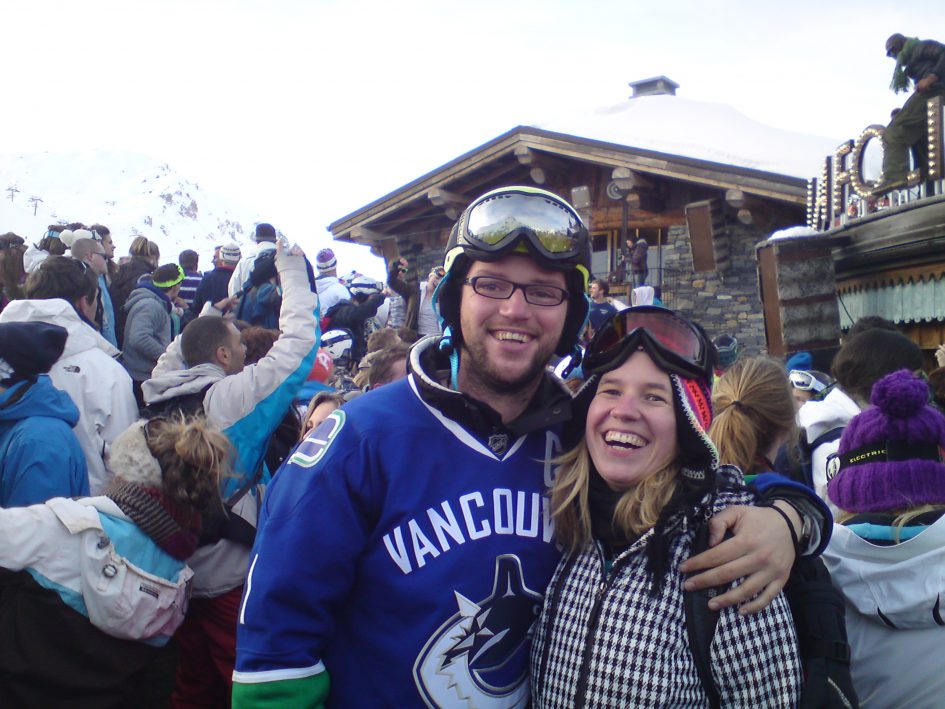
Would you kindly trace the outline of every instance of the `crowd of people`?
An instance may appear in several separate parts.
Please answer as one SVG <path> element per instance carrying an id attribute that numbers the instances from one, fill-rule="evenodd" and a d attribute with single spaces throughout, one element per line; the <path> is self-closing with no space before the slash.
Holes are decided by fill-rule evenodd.
<path id="1" fill-rule="evenodd" d="M 0 702 L 5 706 L 597 706 L 936 706 L 945 688 L 934 661 L 941 623 L 945 420 L 923 371 L 922 351 L 891 324 L 874 318 L 846 333 L 828 374 L 814 369 L 811 354 L 798 352 L 787 362 L 740 354 L 737 341 L 664 306 L 636 264 L 630 305 L 610 298 L 608 282 L 592 278 L 589 233 L 572 205 L 548 191 L 513 185 L 474 199 L 451 230 L 443 263 L 419 275 L 404 258 L 390 262 L 385 284 L 354 272 L 339 278 L 337 257 L 326 247 L 311 261 L 268 223 L 257 224 L 252 249 L 221 243 L 206 274 L 190 249 L 164 264 L 157 244 L 140 235 L 117 264 L 111 233 L 101 224 L 52 225 L 35 245 L 14 234 L 0 235 L 0 528 Z"/>

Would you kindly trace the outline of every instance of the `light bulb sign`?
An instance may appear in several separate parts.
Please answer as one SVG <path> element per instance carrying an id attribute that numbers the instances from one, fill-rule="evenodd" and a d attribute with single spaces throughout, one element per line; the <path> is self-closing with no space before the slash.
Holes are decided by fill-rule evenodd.
<path id="1" fill-rule="evenodd" d="M 864 129 L 856 140 L 848 140 L 837 147 L 833 154 L 825 157 L 819 177 L 808 179 L 807 200 L 807 225 L 818 231 L 826 231 L 841 225 L 849 218 L 859 217 L 881 205 L 876 189 L 883 176 L 874 181 L 866 178 L 864 172 L 864 157 L 871 142 L 876 141 L 881 146 L 885 129 L 882 125 L 871 125 Z M 927 132 L 926 141 L 928 160 L 928 181 L 943 180 L 943 99 L 939 96 L 929 100 L 927 104 Z M 916 186 L 923 179 L 920 170 L 915 168 L 907 176 L 907 185 Z"/>

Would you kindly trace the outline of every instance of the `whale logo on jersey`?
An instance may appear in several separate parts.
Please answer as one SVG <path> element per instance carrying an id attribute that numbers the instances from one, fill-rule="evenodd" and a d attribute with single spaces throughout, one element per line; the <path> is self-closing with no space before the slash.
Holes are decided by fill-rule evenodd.
<path id="1" fill-rule="evenodd" d="M 311 468 L 322 458 L 345 424 L 346 418 L 345 412 L 341 409 L 335 409 L 325 420 L 309 433 L 296 449 L 288 462 L 304 468 Z"/>
<path id="2" fill-rule="evenodd" d="M 493 707 L 524 707 L 528 704 L 527 659 L 526 641 L 531 627 L 541 608 L 543 597 L 525 586 L 521 562 L 516 555 L 500 555 L 496 560 L 494 584 L 491 594 L 486 598 L 475 602 L 454 591 L 459 611 L 444 623 L 427 642 L 414 664 L 414 677 L 421 695 L 429 707 L 466 705 L 472 709 L 485 709 Z"/>

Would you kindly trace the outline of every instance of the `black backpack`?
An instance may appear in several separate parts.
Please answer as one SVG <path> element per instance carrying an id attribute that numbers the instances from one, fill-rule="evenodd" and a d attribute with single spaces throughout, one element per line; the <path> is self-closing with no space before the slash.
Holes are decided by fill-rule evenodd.
<path id="1" fill-rule="evenodd" d="M 216 498 L 201 512 L 201 531 L 199 539 L 199 546 L 211 545 L 223 539 L 234 541 L 252 547 L 255 539 L 256 529 L 251 523 L 236 514 L 232 514 L 232 509 L 261 479 L 264 461 L 260 461 L 255 474 L 247 482 L 228 499 Z M 209 384 L 198 391 L 178 396 L 142 407 L 139 411 L 140 417 L 148 420 L 161 416 L 167 417 L 177 415 L 190 417 L 204 415 L 203 401 L 207 392 L 213 384 Z"/>
<path id="2" fill-rule="evenodd" d="M 821 559 L 797 559 L 783 592 L 790 606 L 799 643 L 804 682 L 799 707 L 807 709 L 853 709 L 859 706 L 850 671 L 850 648 L 847 640 L 844 598 L 831 581 L 829 572 Z M 709 609 L 708 600 L 728 589 L 715 588 L 694 592 L 684 592 L 684 608 L 690 649 L 704 690 L 713 709 L 721 707 L 720 696 L 711 671 L 710 648 L 720 613 Z M 708 523 L 698 529 L 691 553 L 696 554 L 708 549 Z"/>

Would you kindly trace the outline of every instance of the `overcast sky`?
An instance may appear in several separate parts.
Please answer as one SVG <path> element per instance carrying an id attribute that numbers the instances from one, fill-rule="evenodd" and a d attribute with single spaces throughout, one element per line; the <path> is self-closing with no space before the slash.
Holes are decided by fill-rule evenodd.
<path id="1" fill-rule="evenodd" d="M 585 105 L 590 110 L 627 99 L 627 82 L 663 74 L 680 84 L 679 96 L 730 104 L 755 119 L 774 126 L 840 139 L 853 138 L 869 123 L 885 123 L 891 109 L 905 100 L 888 89 L 894 63 L 884 55 L 884 39 L 893 32 L 945 41 L 945 7 L 940 0 L 776 2 L 733 0 L 678 2 L 515 0 L 290 1 L 134 0 L 7 0 L 4 4 L 4 106 L 0 113 L 0 154 L 104 148 L 137 151 L 169 164 L 204 188 L 250 205 L 291 236 L 325 240 L 327 224 L 517 125 L 541 123 Z"/>

